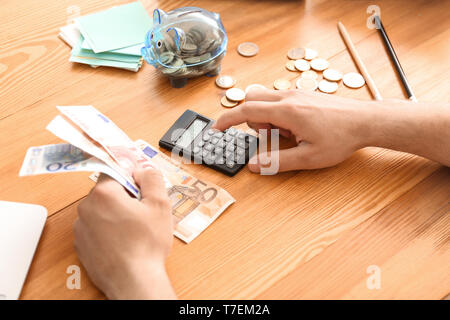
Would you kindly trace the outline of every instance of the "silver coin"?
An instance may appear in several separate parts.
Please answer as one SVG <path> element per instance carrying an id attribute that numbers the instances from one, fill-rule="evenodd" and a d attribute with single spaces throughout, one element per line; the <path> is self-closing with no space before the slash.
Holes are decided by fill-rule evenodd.
<path id="1" fill-rule="evenodd" d="M 256 88 L 263 89 L 267 89 L 266 87 L 260 84 L 252 84 L 248 86 L 245 89 L 245 93 L 247 94 L 251 89 Z"/>
<path id="2" fill-rule="evenodd" d="M 299 60 L 295 60 L 294 65 L 297 70 L 302 71 L 306 71 L 310 69 L 310 65 L 309 62 L 303 59 L 297 59 Z"/>
<path id="3" fill-rule="evenodd" d="M 326 80 L 333 81 L 339 81 L 341 80 L 343 75 L 342 74 L 340 71 L 333 69 L 327 69 L 323 71 L 323 76 Z"/>
<path id="4" fill-rule="evenodd" d="M 296 86 L 299 90 L 300 89 L 308 91 L 314 91 L 317 89 L 318 85 L 317 81 L 314 79 L 308 79 L 302 78 L 300 77 L 296 82 Z"/>
<path id="5" fill-rule="evenodd" d="M 310 61 L 311 68 L 317 71 L 322 71 L 328 68 L 329 67 L 329 63 L 327 60 L 319 58 L 317 58 Z"/>
<path id="6" fill-rule="evenodd" d="M 309 48 L 305 48 L 305 55 L 304 59 L 309 60 L 315 59 L 317 57 L 318 53 L 318 52 L 314 50 Z"/>
<path id="7" fill-rule="evenodd" d="M 359 88 L 365 85 L 365 81 L 362 75 L 358 73 L 352 72 L 348 73 L 343 76 L 343 81 L 345 85 L 351 88 Z"/>
<path id="8" fill-rule="evenodd" d="M 226 89 L 230 88 L 234 86 L 236 82 L 231 76 L 223 75 L 225 76 L 220 76 L 216 78 L 216 85 L 221 88 Z"/>
<path id="9" fill-rule="evenodd" d="M 321 80 L 318 85 L 319 90 L 325 93 L 332 93 L 336 92 L 338 88 L 338 84 L 336 82 L 332 82 L 327 80 Z"/>
<path id="10" fill-rule="evenodd" d="M 259 47 L 254 43 L 250 42 L 243 42 L 245 43 L 241 43 L 237 48 L 238 53 L 243 56 L 247 57 L 251 57 L 256 55 L 259 51 Z"/>
<path id="11" fill-rule="evenodd" d="M 229 100 L 234 101 L 241 101 L 245 99 L 245 92 L 242 90 L 238 88 L 231 88 L 226 91 L 226 96 Z"/>

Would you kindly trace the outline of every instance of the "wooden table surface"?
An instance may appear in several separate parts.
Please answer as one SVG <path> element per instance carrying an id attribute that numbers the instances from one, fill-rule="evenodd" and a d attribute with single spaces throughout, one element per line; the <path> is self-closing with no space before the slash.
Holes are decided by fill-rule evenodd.
<path id="1" fill-rule="evenodd" d="M 450 293 L 450 169 L 413 155 L 376 148 L 367 148 L 357 152 L 348 160 L 333 168 L 285 173 L 274 176 L 261 176 L 250 173 L 246 168 L 233 179 L 199 165 L 188 167 L 194 175 L 215 183 L 229 191 L 238 200 L 189 246 L 175 238 L 173 249 L 167 262 L 168 273 L 180 298 L 267 298 L 271 299 L 338 298 L 408 298 L 442 299 Z M 70 48 L 57 38 L 58 28 L 74 17 L 105 9 L 129 1 L 95 0 L 60 1 L 2 0 L 0 17 L 0 199 L 45 205 L 49 216 L 22 293 L 22 299 L 96 299 L 104 297 L 92 284 L 82 268 L 81 290 L 69 290 L 66 286 L 68 265 L 81 265 L 73 248 L 72 224 L 77 215 L 76 207 L 93 185 L 86 172 L 18 178 L 18 172 L 28 147 L 61 142 L 44 128 L 57 113 L 56 105 L 93 105 L 112 119 L 134 139 L 141 138 L 156 146 L 160 137 L 187 107 L 215 119 L 226 110 L 218 103 L 224 91 L 216 87 L 212 78 L 203 77 L 190 81 L 185 88 L 175 89 L 148 64 L 137 73 L 101 67 L 97 69 L 68 62 Z M 223 73 L 234 77 L 241 88 L 255 82 L 270 87 L 275 79 L 283 77 L 294 81 L 300 74 L 285 70 L 287 49 L 299 46 L 314 48 L 336 68 L 344 72 L 357 70 L 336 28 L 338 20 L 344 23 L 383 97 L 404 99 L 405 95 L 378 33 L 366 27 L 367 8 L 373 1 L 204 1 L 142 1 L 149 13 L 156 8 L 167 10 L 183 6 L 195 5 L 220 13 L 229 38 L 228 51 L 222 66 Z M 449 101 L 450 1 L 424 1 L 375 1 L 381 7 L 381 17 L 418 99 L 424 101 Z M 252 58 L 240 57 L 236 51 L 237 44 L 251 40 L 259 45 L 260 53 Z M 370 290 L 367 286 L 367 267 L 377 265 L 381 271 L 381 289 Z M 353 91 L 341 85 L 336 95 L 371 100 L 367 87 Z"/>

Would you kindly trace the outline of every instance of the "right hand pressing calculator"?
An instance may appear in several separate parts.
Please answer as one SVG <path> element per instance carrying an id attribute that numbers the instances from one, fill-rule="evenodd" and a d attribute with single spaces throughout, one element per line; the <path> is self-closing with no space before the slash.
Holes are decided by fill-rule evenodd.
<path id="1" fill-rule="evenodd" d="M 223 132 L 210 128 L 215 121 L 190 110 L 186 110 L 183 114 L 171 127 L 164 135 L 159 142 L 160 146 L 194 161 L 194 163 L 200 163 L 219 171 L 229 176 L 233 176 L 246 165 L 251 157 L 256 153 L 259 138 L 232 127 Z"/>

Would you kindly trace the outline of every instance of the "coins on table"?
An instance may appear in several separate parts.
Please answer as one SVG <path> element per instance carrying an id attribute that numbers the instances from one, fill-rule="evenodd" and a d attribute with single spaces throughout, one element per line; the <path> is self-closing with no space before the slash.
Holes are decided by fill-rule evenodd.
<path id="1" fill-rule="evenodd" d="M 231 101 L 225 96 L 223 96 L 221 100 L 222 107 L 223 106 L 229 108 L 235 107 L 240 102 L 235 101 Z"/>
<path id="2" fill-rule="evenodd" d="M 314 50 L 309 48 L 305 48 L 305 52 L 304 59 L 309 60 L 315 59 L 317 57 L 318 53 L 318 52 Z"/>
<path id="3" fill-rule="evenodd" d="M 327 60 L 319 58 L 317 58 L 312 60 L 311 59 L 310 64 L 311 68 L 317 71 L 322 71 L 328 68 L 329 67 L 329 63 Z"/>
<path id="4" fill-rule="evenodd" d="M 297 59 L 299 60 L 295 60 L 294 65 L 297 70 L 302 71 L 306 71 L 310 69 L 310 65 L 309 62 L 303 59 Z"/>
<path id="5" fill-rule="evenodd" d="M 318 75 L 315 71 L 311 70 L 308 70 L 310 71 L 306 71 L 301 74 L 301 78 L 307 79 L 311 79 L 316 80 L 318 79 Z"/>
<path id="6" fill-rule="evenodd" d="M 361 74 L 353 72 L 349 72 L 351 73 L 346 73 L 343 77 L 343 81 L 345 85 L 351 88 L 359 88 L 365 85 L 365 81 Z"/>
<path id="7" fill-rule="evenodd" d="M 259 47 L 254 43 L 250 42 L 243 42 L 245 43 L 241 43 L 237 48 L 238 53 L 243 56 L 247 57 L 251 57 L 256 55 L 259 51 Z"/>
<path id="8" fill-rule="evenodd" d="M 273 85 L 275 89 L 280 90 L 286 90 L 290 89 L 291 85 L 291 82 L 289 80 L 285 79 L 278 79 L 274 81 Z"/>
<path id="9" fill-rule="evenodd" d="M 305 56 L 305 49 L 303 48 L 293 48 L 288 51 L 287 55 L 289 59 L 294 60 L 303 59 Z"/>
<path id="10" fill-rule="evenodd" d="M 338 84 L 336 82 L 332 82 L 327 80 L 321 80 L 318 85 L 319 90 L 325 93 L 332 93 L 336 92 L 338 88 Z"/>
<path id="11" fill-rule="evenodd" d="M 234 86 L 236 82 L 231 76 L 223 75 L 225 76 L 220 76 L 216 78 L 216 85 L 221 88 L 226 89 L 230 88 Z"/>
<path id="12" fill-rule="evenodd" d="M 266 87 L 260 84 L 252 84 L 248 86 L 245 89 L 245 93 L 247 94 L 250 90 L 254 88 L 263 89 L 267 89 Z"/>
<path id="13" fill-rule="evenodd" d="M 295 61 L 293 60 L 288 60 L 285 66 L 287 70 L 288 69 L 290 71 L 297 71 L 296 67 L 295 66 Z"/>
<path id="14" fill-rule="evenodd" d="M 228 100 L 235 101 L 239 102 L 245 99 L 245 93 L 242 89 L 236 88 L 231 88 L 226 91 L 226 98 L 228 98 Z"/>
<path id="15" fill-rule="evenodd" d="M 326 80 L 333 81 L 339 81 L 341 80 L 343 75 L 342 74 L 340 71 L 333 69 L 327 69 L 323 71 L 323 76 Z"/>
<path id="16" fill-rule="evenodd" d="M 317 81 L 314 79 L 307 79 L 300 77 L 296 82 L 296 86 L 299 90 L 300 89 L 308 91 L 313 91 L 317 89 L 318 85 Z"/>

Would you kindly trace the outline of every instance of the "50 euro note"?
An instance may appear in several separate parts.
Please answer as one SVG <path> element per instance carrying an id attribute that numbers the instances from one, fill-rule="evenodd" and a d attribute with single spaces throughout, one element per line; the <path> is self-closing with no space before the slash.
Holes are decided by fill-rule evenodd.
<path id="1" fill-rule="evenodd" d="M 171 203 L 174 222 L 174 235 L 187 243 L 192 241 L 224 212 L 235 200 L 227 191 L 220 187 L 205 180 L 196 178 L 188 172 L 181 168 L 181 164 L 177 161 L 170 158 L 143 140 L 136 140 L 135 145 L 144 152 L 145 157 L 151 159 L 162 172 L 169 181 L 169 187 L 166 187 Z M 96 182 L 99 175 L 95 173 L 89 177 Z"/>

